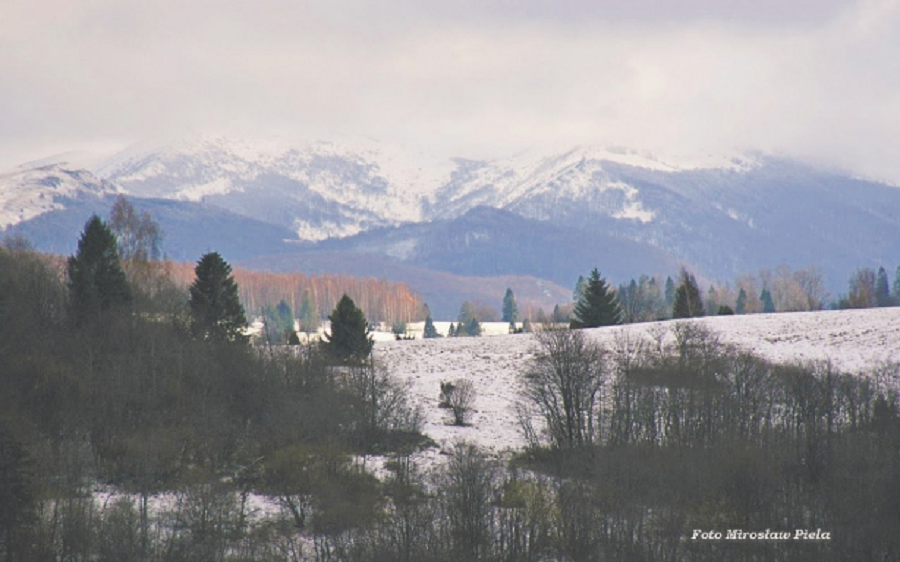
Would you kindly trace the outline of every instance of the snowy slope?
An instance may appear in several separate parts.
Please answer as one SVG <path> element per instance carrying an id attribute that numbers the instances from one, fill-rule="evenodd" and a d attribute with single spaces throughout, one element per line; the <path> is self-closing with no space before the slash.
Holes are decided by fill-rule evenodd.
<path id="1" fill-rule="evenodd" d="M 63 164 L 53 164 L 30 169 L 14 171 L 0 175 L 0 229 L 32 219 L 48 212 L 65 208 L 66 202 L 73 199 L 86 198 L 94 199 L 117 192 L 114 185 L 95 177 L 89 172 L 82 170 L 72 170 Z"/>
<path id="2" fill-rule="evenodd" d="M 449 170 L 449 162 L 442 167 L 433 165 L 427 155 L 412 153 L 365 139 L 313 143 L 288 140 L 201 137 L 181 137 L 161 144 L 148 143 L 132 147 L 115 156 L 98 169 L 98 174 L 121 185 L 133 195 L 209 202 L 235 212 L 291 228 L 305 241 L 354 234 L 367 228 L 421 220 L 423 204 L 427 195 Z"/>
<path id="3" fill-rule="evenodd" d="M 525 445 L 515 414 L 515 405 L 520 388 L 520 372 L 534 352 L 534 339 L 529 333 L 491 337 L 441 339 L 375 343 L 375 357 L 386 364 L 397 377 L 410 383 L 412 393 L 425 414 L 424 432 L 445 448 L 460 439 L 472 441 L 496 454 Z M 775 361 L 830 361 L 843 370 L 864 375 L 881 370 L 900 374 L 900 307 L 879 309 L 714 317 L 695 320 L 719 334 L 721 340 Z M 470 427 L 456 427 L 447 424 L 448 411 L 438 408 L 440 382 L 459 378 L 470 379 L 476 388 L 475 413 Z M 609 349 L 614 349 L 616 338 L 624 334 L 632 338 L 647 337 L 655 330 L 673 328 L 673 321 L 588 330 L 589 336 Z M 429 463 L 437 453 L 432 451 L 423 455 Z"/>

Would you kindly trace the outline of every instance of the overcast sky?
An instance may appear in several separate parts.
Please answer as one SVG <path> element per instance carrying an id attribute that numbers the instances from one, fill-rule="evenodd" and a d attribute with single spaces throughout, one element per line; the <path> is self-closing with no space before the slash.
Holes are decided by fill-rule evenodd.
<path id="1" fill-rule="evenodd" d="M 0 168 L 69 149 L 108 147 L 183 130 L 274 133 L 326 139 L 339 135 L 360 135 L 427 148 L 439 154 L 475 157 L 503 155 L 528 147 L 568 147 L 584 143 L 605 143 L 657 151 L 772 150 L 900 183 L 900 0 L 381 0 L 252 0 L 1 0 L 0 5 Z"/>

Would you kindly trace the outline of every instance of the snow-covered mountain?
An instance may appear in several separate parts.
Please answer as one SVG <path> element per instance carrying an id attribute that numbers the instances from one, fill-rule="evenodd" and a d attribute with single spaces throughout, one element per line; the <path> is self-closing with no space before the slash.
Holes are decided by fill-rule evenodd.
<path id="1" fill-rule="evenodd" d="M 74 200 L 97 199 L 117 192 L 116 185 L 98 178 L 84 170 L 74 170 L 64 164 L 48 164 L 42 166 L 14 171 L 0 175 L 0 229 L 32 219 L 46 213 L 63 209 Z"/>
<path id="2" fill-rule="evenodd" d="M 287 141 L 238 140 L 222 137 L 179 138 L 163 145 L 148 143 L 135 146 L 113 157 L 98 168 L 97 173 L 135 196 L 200 201 L 294 230 L 301 240 L 319 240 L 350 235 L 375 227 L 423 220 L 423 203 L 444 172 L 440 166 L 426 166 L 413 155 L 373 141 L 294 143 Z M 450 170 L 448 161 L 443 167 Z"/>
<path id="3" fill-rule="evenodd" d="M 758 154 L 663 157 L 632 150 L 603 147 L 581 147 L 556 153 L 525 152 L 506 158 L 483 160 L 443 158 L 367 139 L 323 142 L 255 140 L 197 136 L 136 145 L 94 165 L 95 176 L 50 165 L 0 177 L 0 209 L 6 225 L 30 220 L 68 205 L 46 189 L 58 180 L 80 201 L 98 189 L 111 193 L 120 190 L 139 200 L 168 201 L 170 205 L 194 205 L 192 212 L 223 212 L 275 228 L 296 242 L 290 250 L 268 240 L 254 249 L 249 245 L 240 252 L 244 256 L 299 252 L 366 252 L 400 263 L 465 275 L 537 275 L 571 287 L 572 269 L 584 272 L 595 266 L 626 277 L 647 273 L 673 273 L 674 264 L 684 263 L 706 278 L 724 280 L 765 267 L 818 265 L 825 273 L 832 291 L 843 290 L 847 277 L 857 267 L 895 266 L 900 259 L 900 189 L 780 158 Z M 500 233 L 467 214 L 479 208 L 504 211 Z M 577 261 L 568 267 L 523 267 L 547 261 L 552 255 Z M 191 241 L 206 240 L 209 248 L 220 243 L 198 226 Z"/>

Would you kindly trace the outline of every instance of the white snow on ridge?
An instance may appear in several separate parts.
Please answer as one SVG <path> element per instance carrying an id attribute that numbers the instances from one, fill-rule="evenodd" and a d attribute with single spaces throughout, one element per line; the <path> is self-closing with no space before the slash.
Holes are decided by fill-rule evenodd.
<path id="1" fill-rule="evenodd" d="M 458 440 L 470 440 L 497 456 L 525 445 L 516 416 L 515 405 L 521 390 L 521 374 L 534 351 L 535 341 L 531 334 L 517 334 L 492 337 L 379 342 L 375 344 L 374 355 L 398 378 L 409 383 L 414 401 L 421 406 L 425 415 L 424 432 L 444 449 Z M 878 309 L 749 315 L 704 318 L 689 321 L 702 324 L 717 333 L 721 340 L 777 362 L 800 361 L 829 361 L 840 370 L 866 375 L 892 364 L 896 375 L 900 357 L 900 307 Z M 447 423 L 448 411 L 438 408 L 440 383 L 460 378 L 471 380 L 476 389 L 475 412 L 470 427 L 455 427 Z M 636 339 L 661 328 L 672 329 L 674 321 L 587 330 L 589 336 L 609 349 L 614 349 L 617 336 L 624 333 Z M 434 461 L 434 452 L 423 454 L 423 463 Z"/>
<path id="2" fill-rule="evenodd" d="M 34 218 L 48 212 L 65 208 L 57 199 L 66 198 L 74 198 L 83 194 L 102 195 L 117 192 L 114 186 L 98 179 L 88 172 L 70 170 L 64 165 L 50 165 L 42 167 L 17 171 L 0 175 L 0 229 Z"/>

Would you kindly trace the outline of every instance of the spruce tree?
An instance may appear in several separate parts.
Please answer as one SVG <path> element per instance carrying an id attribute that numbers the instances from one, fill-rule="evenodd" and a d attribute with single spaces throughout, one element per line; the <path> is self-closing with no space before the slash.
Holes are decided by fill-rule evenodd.
<path id="1" fill-rule="evenodd" d="M 884 267 L 880 267 L 877 274 L 875 289 L 875 296 L 877 307 L 884 307 L 893 305 L 890 290 L 890 286 L 887 274 Z"/>
<path id="2" fill-rule="evenodd" d="M 354 301 L 348 296 L 344 294 L 328 318 L 331 323 L 331 334 L 325 334 L 326 348 L 333 357 L 342 361 L 352 360 L 361 361 L 369 357 L 374 343 L 370 334 L 368 324 L 363 311 L 355 305 Z"/>
<path id="3" fill-rule="evenodd" d="M 893 284 L 893 295 L 895 303 L 900 304 L 900 266 L 898 266 L 895 273 L 895 278 Z"/>
<path id="4" fill-rule="evenodd" d="M 768 288 L 764 288 L 761 292 L 760 296 L 760 300 L 762 303 L 763 308 L 762 313 L 772 313 L 776 311 L 775 307 L 771 293 Z"/>
<path id="5" fill-rule="evenodd" d="M 317 331 L 320 319 L 318 309 L 315 301 L 310 294 L 309 289 L 305 289 L 303 298 L 300 309 L 298 314 L 300 322 L 304 331 L 309 334 Z"/>
<path id="6" fill-rule="evenodd" d="M 102 312 L 129 303 L 132 297 L 131 289 L 120 263 L 115 235 L 99 217 L 95 215 L 88 220 L 78 244 L 77 253 L 68 259 L 67 264 L 70 316 L 77 324 L 82 324 Z"/>
<path id="7" fill-rule="evenodd" d="M 469 321 L 465 326 L 464 331 L 467 336 L 476 337 L 481 335 L 482 331 L 480 323 L 476 317 L 472 317 Z"/>
<path id="8" fill-rule="evenodd" d="M 680 276 L 680 282 L 675 291 L 673 307 L 673 318 L 684 318 L 699 317 L 704 315 L 703 307 L 701 299 L 698 285 L 694 276 L 682 268 Z"/>
<path id="9" fill-rule="evenodd" d="M 593 269 L 582 290 L 581 300 L 576 303 L 571 324 L 572 328 L 590 328 L 594 327 L 616 325 L 621 323 L 621 309 L 616 294 L 607 284 L 606 280 L 600 277 L 597 268 Z"/>
<path id="10" fill-rule="evenodd" d="M 244 333 L 247 323 L 245 313 L 238 296 L 238 287 L 232 275 L 231 266 L 216 252 L 211 252 L 202 256 L 195 269 L 196 278 L 190 288 L 190 305 L 192 320 L 191 327 L 194 336 L 205 341 L 226 342 L 246 342 L 248 338 Z"/>
<path id="11" fill-rule="evenodd" d="M 507 288 L 503 301 L 502 310 L 502 321 L 513 323 L 517 321 L 518 317 L 518 310 L 516 301 L 513 292 L 511 288 Z"/>
<path id="12" fill-rule="evenodd" d="M 745 290 L 742 287 L 739 292 L 738 296 L 736 300 L 735 311 L 736 314 L 746 314 L 747 295 Z"/>
<path id="13" fill-rule="evenodd" d="M 671 276 L 667 276 L 664 292 L 665 303 L 667 308 L 671 308 L 674 304 L 676 287 L 674 282 Z"/>
<path id="14" fill-rule="evenodd" d="M 424 338 L 428 339 L 439 338 L 440 336 L 437 331 L 434 325 L 432 317 L 428 315 L 425 322 L 424 331 Z"/>

